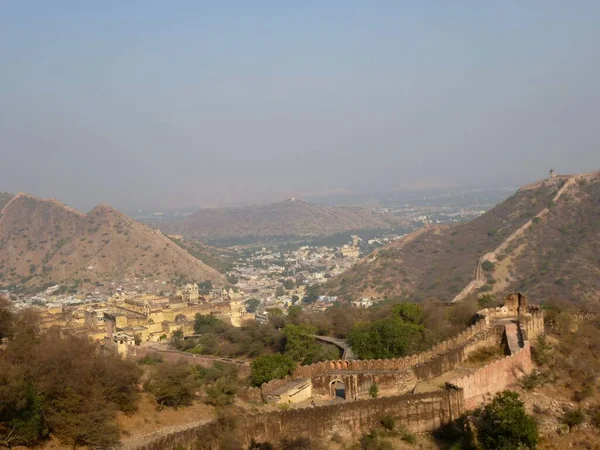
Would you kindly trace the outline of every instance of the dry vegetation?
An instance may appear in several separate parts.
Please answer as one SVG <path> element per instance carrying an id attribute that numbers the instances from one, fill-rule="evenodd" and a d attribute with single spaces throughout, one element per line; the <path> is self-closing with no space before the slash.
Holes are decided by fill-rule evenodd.
<path id="1" fill-rule="evenodd" d="M 20 285 L 29 288 L 37 288 L 57 283 L 99 283 L 131 277 L 145 277 L 172 282 L 183 279 L 223 281 L 223 276 L 218 272 L 193 256 L 163 235 L 131 219 L 107 205 L 100 205 L 87 214 L 80 213 L 54 200 L 43 200 L 25 195 L 19 195 L 6 205 L 0 223 L 0 286 Z"/>
<path id="2" fill-rule="evenodd" d="M 558 202 L 550 207 L 550 211 L 543 219 L 534 221 L 533 225 L 518 242 L 508 249 L 504 257 L 508 262 L 505 266 L 507 271 L 504 276 L 508 278 L 505 289 L 527 291 L 531 298 L 542 299 L 546 301 L 566 299 L 581 304 L 596 303 L 600 298 L 600 172 L 580 179 L 568 189 Z M 493 273 L 494 278 L 500 278 L 497 274 Z"/>
<path id="3" fill-rule="evenodd" d="M 329 235 L 353 230 L 387 228 L 400 224 L 400 219 L 393 216 L 384 216 L 359 207 L 335 207 L 313 204 L 298 200 L 287 200 L 287 201 L 260 206 L 223 209 L 205 209 L 181 220 L 159 223 L 160 228 L 171 234 L 179 234 L 190 240 L 201 240 L 225 238 L 324 235 Z"/>
<path id="4" fill-rule="evenodd" d="M 600 281 L 600 172 L 586 176 L 582 176 L 564 193 L 556 204 L 550 201 L 565 179 L 558 178 L 522 188 L 514 195 L 485 214 L 470 222 L 452 227 L 436 227 L 423 232 L 412 239 L 391 244 L 369 256 L 356 266 L 325 285 L 325 291 L 349 297 L 373 296 L 382 297 L 397 297 L 419 301 L 431 297 L 449 301 L 471 281 L 479 258 L 497 247 L 512 233 L 545 208 L 549 206 L 549 213 L 541 219 L 535 218 L 532 226 L 503 253 L 494 264 L 484 266 L 487 283 L 480 291 L 500 294 L 521 289 L 538 301 L 566 299 L 575 302 L 599 300 Z"/>
<path id="5" fill-rule="evenodd" d="M 446 300 L 450 300 L 472 279 L 479 258 L 484 254 L 494 249 L 507 237 L 546 206 L 560 185 L 560 181 L 546 183 L 534 188 L 521 190 L 485 214 L 468 223 L 450 227 L 435 227 L 424 232 L 406 242 L 402 240 L 386 246 L 363 260 L 360 264 L 333 280 L 326 287 L 327 291 L 346 296 L 358 297 L 367 295 L 411 298 L 419 300 L 430 297 Z"/>

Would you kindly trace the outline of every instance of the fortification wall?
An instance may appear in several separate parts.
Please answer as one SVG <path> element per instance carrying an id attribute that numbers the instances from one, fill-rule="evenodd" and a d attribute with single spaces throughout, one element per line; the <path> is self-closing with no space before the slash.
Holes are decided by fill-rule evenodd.
<path id="1" fill-rule="evenodd" d="M 519 316 L 519 321 L 521 325 L 525 331 L 527 338 L 532 340 L 545 333 L 544 312 L 540 307 L 536 306 L 528 308 L 527 314 L 523 314 Z"/>
<path id="2" fill-rule="evenodd" d="M 533 369 L 533 364 L 531 358 L 531 350 L 529 342 L 525 342 L 523 348 L 514 354 L 493 362 L 483 367 L 470 375 L 455 379 L 447 383 L 448 388 L 463 389 L 464 406 L 465 410 L 473 409 L 483 403 L 490 398 L 496 393 L 500 392 L 516 382 L 522 376 L 530 373 Z"/>
<path id="3" fill-rule="evenodd" d="M 446 340 L 426 351 L 418 354 L 407 356 L 403 358 L 372 360 L 347 360 L 327 361 L 316 363 L 311 365 L 298 367 L 291 378 L 308 378 L 317 375 L 333 371 L 373 371 L 404 370 L 426 362 L 437 356 L 450 350 L 466 344 L 477 335 L 488 328 L 489 321 L 486 317 L 482 317 L 474 324 L 453 338 Z"/>
<path id="4" fill-rule="evenodd" d="M 183 352 L 164 350 L 160 350 L 152 347 L 128 346 L 128 357 L 137 359 L 142 358 L 150 354 L 156 354 L 163 358 L 163 360 L 174 363 L 182 359 L 191 364 L 208 368 L 212 367 L 215 362 L 218 362 L 235 366 L 238 370 L 238 377 L 245 378 L 250 375 L 250 367 L 247 363 L 238 361 L 193 354 Z"/>
<path id="5" fill-rule="evenodd" d="M 338 405 L 270 412 L 256 415 L 250 414 L 239 417 L 234 430 L 226 432 L 234 434 L 244 448 L 252 441 L 278 443 L 285 439 L 304 437 L 326 442 L 336 433 L 345 436 L 358 437 L 364 431 L 378 426 L 382 417 L 388 415 L 412 432 L 422 432 L 433 431 L 455 419 L 463 412 L 462 390 L 451 389 L 433 393 L 388 397 L 371 400 L 361 400 Z M 188 446 L 199 440 L 208 448 L 218 448 L 218 440 L 225 430 L 219 430 L 216 421 L 192 429 L 179 432 L 161 438 L 135 450 L 165 450 L 172 449 L 178 445 Z"/>

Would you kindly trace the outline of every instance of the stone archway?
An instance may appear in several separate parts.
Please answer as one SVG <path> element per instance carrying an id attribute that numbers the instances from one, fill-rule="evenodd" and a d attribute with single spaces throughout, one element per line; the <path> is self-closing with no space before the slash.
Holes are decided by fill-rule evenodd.
<path id="1" fill-rule="evenodd" d="M 330 399 L 333 400 L 340 398 L 346 401 L 346 386 L 344 382 L 340 379 L 335 379 L 330 382 Z"/>

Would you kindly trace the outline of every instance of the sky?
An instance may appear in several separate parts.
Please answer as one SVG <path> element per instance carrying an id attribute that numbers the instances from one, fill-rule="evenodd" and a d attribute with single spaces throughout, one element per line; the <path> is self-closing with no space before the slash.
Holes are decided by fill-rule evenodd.
<path id="1" fill-rule="evenodd" d="M 305 0 L 301 2 L 273 1 L 52 1 L 4 0 L 0 4 L 0 191 L 27 192 L 43 197 L 53 197 L 86 211 L 101 201 L 118 207 L 143 206 L 173 207 L 263 202 L 327 193 L 399 190 L 423 186 L 489 186 L 520 185 L 546 176 L 551 167 L 559 173 L 587 172 L 600 169 L 600 1 L 398 1 Z"/>

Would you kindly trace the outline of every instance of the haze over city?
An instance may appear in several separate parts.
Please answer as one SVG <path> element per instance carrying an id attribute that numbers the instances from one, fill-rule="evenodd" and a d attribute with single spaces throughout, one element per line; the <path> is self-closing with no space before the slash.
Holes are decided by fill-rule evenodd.
<path id="1" fill-rule="evenodd" d="M 83 210 L 103 201 L 118 206 L 145 205 L 175 207 L 208 204 L 257 203 L 326 193 L 394 190 L 417 186 L 515 186 L 545 177 L 551 167 L 559 173 L 585 172 L 600 167 L 599 95 L 598 26 L 600 3 L 592 1 L 503 2 L 501 6 L 485 2 L 431 2 L 423 4 L 387 1 L 366 4 L 362 2 L 230 2 L 226 4 L 199 2 L 19 2 L 4 3 L 0 17 L 0 125 L 2 190 L 57 198 Z"/>

